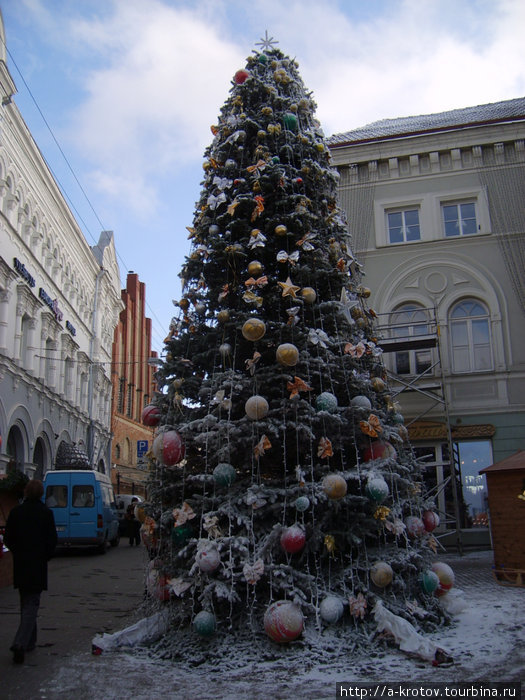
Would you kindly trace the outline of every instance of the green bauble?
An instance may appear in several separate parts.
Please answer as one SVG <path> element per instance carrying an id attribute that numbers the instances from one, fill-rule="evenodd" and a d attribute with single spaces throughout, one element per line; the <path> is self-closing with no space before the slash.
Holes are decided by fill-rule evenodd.
<path id="1" fill-rule="evenodd" d="M 181 548 L 187 544 L 192 535 L 192 529 L 190 525 L 181 525 L 172 529 L 171 536 L 172 544 L 177 547 Z"/>
<path id="2" fill-rule="evenodd" d="M 389 488 L 387 482 L 381 477 L 377 477 L 368 480 L 365 488 L 365 492 L 368 498 L 369 498 L 377 503 L 382 503 L 386 499 L 389 494 Z"/>
<path id="3" fill-rule="evenodd" d="M 196 615 L 193 622 L 194 631 L 200 636 L 205 637 L 210 637 L 214 635 L 216 630 L 216 619 L 213 613 L 203 610 Z"/>
<path id="4" fill-rule="evenodd" d="M 298 129 L 298 120 L 295 114 L 290 112 L 286 112 L 283 117 L 283 122 L 285 129 L 296 132 Z"/>
<path id="5" fill-rule="evenodd" d="M 438 575 L 433 571 L 429 569 L 422 572 L 419 578 L 419 580 L 422 590 L 426 593 L 433 593 L 438 588 L 440 581 Z"/>
<path id="6" fill-rule="evenodd" d="M 323 392 L 317 397 L 316 402 L 316 409 L 319 411 L 326 411 L 332 413 L 336 411 L 338 407 L 338 403 L 337 399 L 333 393 L 327 392 Z"/>
<path id="7" fill-rule="evenodd" d="M 213 478 L 216 484 L 223 487 L 230 486 L 234 482 L 236 477 L 236 473 L 234 468 L 231 464 L 227 463 L 219 463 L 213 471 Z"/>
<path id="8" fill-rule="evenodd" d="M 300 512 L 304 512 L 308 509 L 310 505 L 310 501 L 307 496 L 301 496 L 296 499 L 295 504 L 296 509 Z"/>

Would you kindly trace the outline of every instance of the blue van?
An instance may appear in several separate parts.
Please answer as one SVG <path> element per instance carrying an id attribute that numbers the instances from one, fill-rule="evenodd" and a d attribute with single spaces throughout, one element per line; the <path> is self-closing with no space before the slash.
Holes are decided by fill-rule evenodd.
<path id="1" fill-rule="evenodd" d="M 89 545 L 98 547 L 100 553 L 105 553 L 108 543 L 116 547 L 120 540 L 114 492 L 110 479 L 103 473 L 90 470 L 51 470 L 44 475 L 44 503 L 53 510 L 58 538 L 58 546 L 71 545 Z"/>

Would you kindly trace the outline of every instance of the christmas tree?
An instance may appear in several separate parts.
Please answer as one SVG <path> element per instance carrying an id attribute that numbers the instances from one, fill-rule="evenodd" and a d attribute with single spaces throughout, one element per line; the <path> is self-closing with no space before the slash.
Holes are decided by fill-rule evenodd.
<path id="1" fill-rule="evenodd" d="M 144 536 L 152 554 L 147 588 L 152 596 L 167 601 L 176 631 L 188 630 L 199 639 L 250 630 L 280 643 L 318 634 L 331 625 L 349 638 L 365 628 L 377 599 L 391 611 L 413 621 L 414 609 L 425 609 L 427 619 L 436 620 L 434 588 L 439 584 L 425 562 L 437 518 L 421 493 L 417 464 L 407 441 L 407 431 L 389 393 L 374 327 L 374 311 L 366 306 L 370 291 L 362 285 L 360 266 L 352 255 L 347 223 L 336 202 L 338 174 L 332 167 L 312 97 L 301 80 L 296 62 L 266 41 L 236 74 L 205 154 L 203 185 L 190 232 L 191 250 L 181 271 L 182 293 L 165 345 L 165 359 L 156 374 L 159 392 L 153 404 L 144 410 L 144 421 L 156 426 L 150 487 L 150 504 L 142 515 Z"/>

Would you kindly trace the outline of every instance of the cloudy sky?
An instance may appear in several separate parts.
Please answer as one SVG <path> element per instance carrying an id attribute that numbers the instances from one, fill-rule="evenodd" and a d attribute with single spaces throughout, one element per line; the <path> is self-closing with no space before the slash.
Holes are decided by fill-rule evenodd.
<path id="1" fill-rule="evenodd" d="M 97 241 L 101 230 L 114 230 L 123 287 L 128 269 L 137 272 L 147 288 L 147 314 L 153 320 L 154 348 L 160 350 L 174 311 L 172 299 L 180 299 L 179 272 L 189 248 L 186 226 L 192 225 L 194 206 L 199 197 L 204 149 L 212 140 L 210 129 L 228 95 L 234 73 L 242 67 L 266 31 L 279 42 L 279 49 L 297 60 L 303 80 L 318 104 L 317 114 L 327 137 L 380 119 L 431 113 L 525 96 L 525 2 L 519 0 L 263 0 L 0 0 L 6 31 L 8 65 L 18 89 L 15 100 L 63 190 L 90 246 Z"/>

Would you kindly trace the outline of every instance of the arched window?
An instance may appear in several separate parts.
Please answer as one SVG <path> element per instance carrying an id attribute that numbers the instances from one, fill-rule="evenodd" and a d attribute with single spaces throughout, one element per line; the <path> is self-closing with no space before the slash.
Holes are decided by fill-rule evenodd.
<path id="1" fill-rule="evenodd" d="M 407 303 L 397 308 L 391 317 L 390 324 L 393 336 L 399 339 L 401 345 L 402 340 L 410 343 L 417 340 L 417 336 L 424 336 L 429 334 L 428 315 L 428 310 L 415 303 Z M 403 375 L 420 375 L 428 370 L 432 364 L 432 354 L 429 348 L 424 349 L 402 350 L 395 353 L 395 373 Z"/>
<path id="2" fill-rule="evenodd" d="M 465 299 L 455 305 L 451 310 L 449 316 L 453 371 L 459 373 L 489 371 L 493 369 L 493 364 L 490 329 L 488 312 L 485 306 L 475 299 Z"/>

